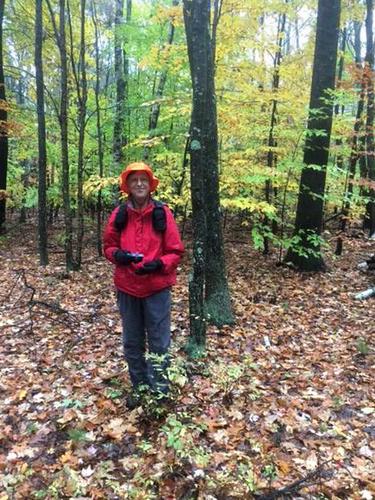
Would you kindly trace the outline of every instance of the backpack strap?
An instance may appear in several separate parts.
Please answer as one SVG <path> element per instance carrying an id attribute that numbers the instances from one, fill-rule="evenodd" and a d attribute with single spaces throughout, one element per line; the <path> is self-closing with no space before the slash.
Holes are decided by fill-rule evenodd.
<path id="1" fill-rule="evenodd" d="M 152 224 L 155 231 L 163 233 L 166 229 L 167 225 L 166 215 L 164 207 L 164 203 L 157 200 L 152 200 L 154 206 L 152 213 Z M 114 224 L 116 230 L 120 232 L 124 230 L 127 224 L 128 220 L 128 210 L 127 203 L 122 203 L 115 217 Z"/>
<path id="2" fill-rule="evenodd" d="M 165 232 L 167 225 L 166 215 L 164 207 L 165 203 L 155 200 L 153 200 L 154 208 L 153 207 L 152 218 L 152 224 L 155 231 L 160 232 Z"/>
<path id="3" fill-rule="evenodd" d="M 127 203 L 122 203 L 120 206 L 115 218 L 114 225 L 117 231 L 121 232 L 126 227 L 128 219 L 128 216 Z"/>

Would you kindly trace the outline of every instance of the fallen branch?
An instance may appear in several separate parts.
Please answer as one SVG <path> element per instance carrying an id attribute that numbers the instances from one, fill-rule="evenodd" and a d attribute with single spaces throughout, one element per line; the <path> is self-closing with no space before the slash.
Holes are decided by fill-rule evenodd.
<path id="1" fill-rule="evenodd" d="M 375 287 L 371 288 L 370 288 L 357 294 L 356 294 L 354 298 L 357 300 L 362 300 L 367 299 L 375 295 Z"/>
<path id="2" fill-rule="evenodd" d="M 274 500 L 278 498 L 282 498 L 297 493 L 301 489 L 305 487 L 314 485 L 319 482 L 323 475 L 327 475 L 331 478 L 332 472 L 331 470 L 324 470 L 325 465 L 329 462 L 325 462 L 317 467 L 315 470 L 300 479 L 295 481 L 289 485 L 279 489 L 274 489 L 263 494 L 256 494 L 254 495 L 257 500 Z"/>

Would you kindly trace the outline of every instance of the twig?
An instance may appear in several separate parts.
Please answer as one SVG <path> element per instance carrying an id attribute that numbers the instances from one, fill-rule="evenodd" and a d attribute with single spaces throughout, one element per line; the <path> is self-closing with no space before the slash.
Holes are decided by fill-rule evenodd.
<path id="1" fill-rule="evenodd" d="M 300 479 L 295 481 L 289 485 L 280 489 L 274 489 L 274 490 L 264 494 L 255 494 L 255 498 L 259 500 L 272 500 L 295 493 L 304 487 L 316 484 L 316 481 L 311 483 L 312 480 L 321 478 L 321 472 L 323 471 L 324 467 L 330 461 L 326 461 L 320 465 L 313 471 Z"/>

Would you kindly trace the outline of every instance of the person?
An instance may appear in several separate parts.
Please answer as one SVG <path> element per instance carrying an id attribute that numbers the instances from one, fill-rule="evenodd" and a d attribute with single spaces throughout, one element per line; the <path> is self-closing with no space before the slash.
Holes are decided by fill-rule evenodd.
<path id="1" fill-rule="evenodd" d="M 120 191 L 128 197 L 125 203 L 114 209 L 105 228 L 103 241 L 105 257 L 114 265 L 114 283 L 116 288 L 119 308 L 122 320 L 124 353 L 132 385 L 132 391 L 128 396 L 126 402 L 128 408 L 134 408 L 140 404 L 142 391 L 146 388 L 151 390 L 162 398 L 166 398 L 168 393 L 168 381 L 166 371 L 169 365 L 168 353 L 171 340 L 170 324 L 171 302 L 171 287 L 176 283 L 176 269 L 185 250 L 173 215 L 168 206 L 153 199 L 151 195 L 157 188 L 159 181 L 154 175 L 151 167 L 144 163 L 136 162 L 128 165 L 120 176 Z"/>

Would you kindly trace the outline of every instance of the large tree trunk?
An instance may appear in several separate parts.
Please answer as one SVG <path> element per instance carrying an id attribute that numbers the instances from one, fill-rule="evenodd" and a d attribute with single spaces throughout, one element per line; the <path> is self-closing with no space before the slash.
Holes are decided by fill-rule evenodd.
<path id="1" fill-rule="evenodd" d="M 44 84 L 42 54 L 43 32 L 43 9 L 42 11 L 43 0 L 36 0 L 35 7 L 35 59 L 37 106 L 38 128 L 38 239 L 39 257 L 40 265 L 44 266 L 48 264 L 47 239 L 47 219 L 46 180 L 46 165 L 47 161 L 46 146 L 46 133 L 44 103 Z"/>
<path id="2" fill-rule="evenodd" d="M 202 137 L 205 126 L 205 89 L 202 85 L 202 78 L 206 69 L 206 53 L 201 42 L 201 23 L 208 22 L 207 15 L 206 0 L 194 2 L 184 0 L 183 9 L 191 74 L 193 84 L 193 103 L 191 123 L 190 157 L 192 217 L 193 239 L 193 257 L 192 270 L 189 280 L 190 337 L 187 349 L 191 357 L 199 355 L 205 348 L 206 336 L 206 323 L 204 311 L 204 279 L 205 275 L 206 225 L 204 182 L 205 155 L 204 142 Z M 198 71 L 204 73 L 198 79 Z M 204 8 L 201 14 L 200 8 Z"/>
<path id="3" fill-rule="evenodd" d="M 8 153 L 8 139 L 7 116 L 7 111 L 3 64 L 3 24 L 5 0 L 0 0 L 0 234 L 5 231 L 6 209 L 6 199 L 7 177 Z"/>
<path id="4" fill-rule="evenodd" d="M 233 322 L 230 300 L 225 268 L 224 248 L 220 214 L 219 193 L 218 158 L 218 147 L 216 105 L 214 82 L 214 72 L 210 32 L 210 0 L 204 0 L 192 1 L 184 0 L 184 17 L 193 90 L 193 105 L 190 148 L 191 158 L 192 179 L 195 188 L 192 184 L 192 201 L 200 193 L 201 186 L 197 186 L 196 175 L 203 176 L 203 194 L 204 199 L 199 201 L 199 211 L 205 211 L 206 227 L 205 248 L 199 247 L 196 251 L 197 255 L 200 251 L 201 258 L 205 258 L 205 310 L 208 320 L 217 325 L 229 324 Z M 202 246 L 202 235 L 198 234 L 194 245 Z M 197 265 L 195 256 L 193 266 Z M 203 222 L 199 228 L 203 229 Z"/>
<path id="5" fill-rule="evenodd" d="M 317 32 L 316 36 L 312 83 L 310 102 L 310 113 L 308 127 L 309 133 L 306 139 L 304 153 L 304 165 L 301 176 L 295 226 L 295 237 L 299 239 L 298 244 L 290 248 L 286 257 L 286 261 L 291 262 L 296 268 L 306 271 L 319 271 L 325 269 L 325 265 L 321 252 L 320 236 L 322 227 L 326 173 L 332 124 L 332 117 L 333 109 L 329 92 L 335 88 L 335 81 L 340 12 L 340 0 L 319 0 L 318 7 Z M 325 134 L 315 134 L 316 130 L 323 131 Z"/>

